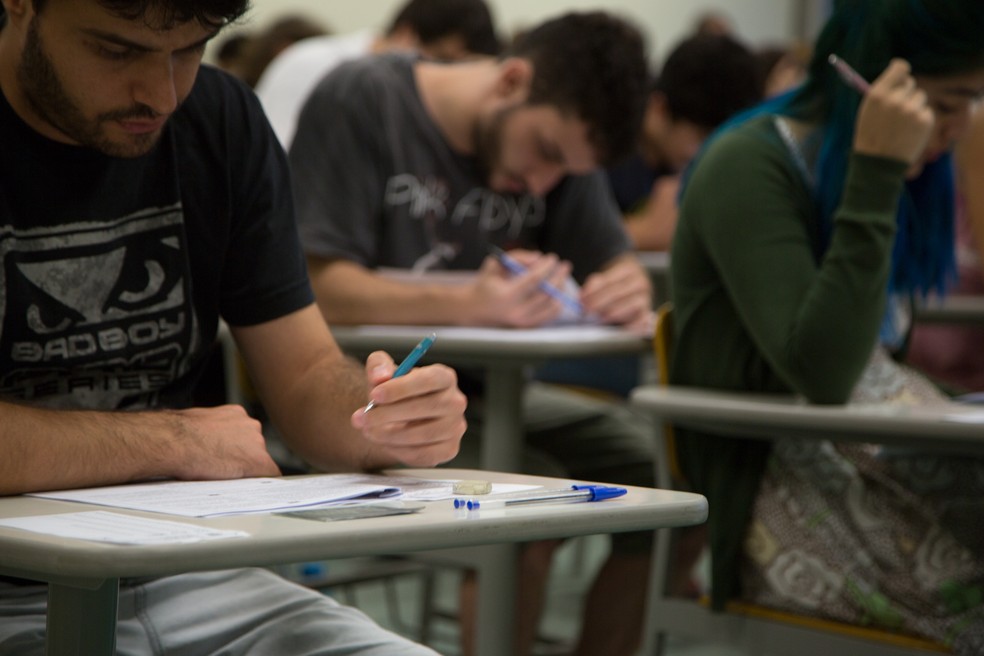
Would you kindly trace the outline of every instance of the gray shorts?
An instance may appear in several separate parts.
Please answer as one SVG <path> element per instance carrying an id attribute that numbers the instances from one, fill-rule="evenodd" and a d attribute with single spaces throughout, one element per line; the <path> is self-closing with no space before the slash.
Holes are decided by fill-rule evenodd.
<path id="1" fill-rule="evenodd" d="M 358 610 L 343 605 L 322 594 L 287 581 L 265 569 L 251 568 L 173 576 L 120 586 L 116 653 L 120 656 L 176 655 L 197 656 L 213 655 L 342 656 L 437 656 L 435 652 L 387 631 Z M 0 587 L 0 654 L 44 655 L 47 587 L 43 586 L 15 587 Z"/>

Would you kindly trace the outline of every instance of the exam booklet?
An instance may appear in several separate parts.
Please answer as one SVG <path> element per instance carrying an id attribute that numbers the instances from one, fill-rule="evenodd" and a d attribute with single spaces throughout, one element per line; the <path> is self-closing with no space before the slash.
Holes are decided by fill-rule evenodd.
<path id="1" fill-rule="evenodd" d="M 270 511 L 314 506 L 332 502 L 386 498 L 401 495 L 400 488 L 380 483 L 381 477 L 370 477 L 360 474 L 327 474 L 290 478 L 250 478 L 215 481 L 168 481 L 35 493 L 29 495 L 44 498 L 79 502 L 190 517 L 201 517 Z"/>

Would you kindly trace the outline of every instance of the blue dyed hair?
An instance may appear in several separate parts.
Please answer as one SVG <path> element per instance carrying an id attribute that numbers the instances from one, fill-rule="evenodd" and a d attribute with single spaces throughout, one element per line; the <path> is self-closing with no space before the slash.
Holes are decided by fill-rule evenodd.
<path id="1" fill-rule="evenodd" d="M 840 80 L 827 58 L 834 53 L 848 62 L 866 79 L 874 80 L 895 56 L 908 60 L 915 75 L 938 76 L 956 75 L 984 68 L 984 0 L 839 0 L 816 42 L 806 81 L 793 91 L 759 105 L 727 122 L 719 132 L 767 112 L 822 125 L 822 143 L 817 163 L 815 192 L 823 228 L 821 252 L 826 249 L 832 227 L 832 217 L 840 201 L 861 95 Z M 908 182 L 900 204 L 890 289 L 899 292 L 942 292 L 955 277 L 953 168 L 950 153 L 925 166 L 919 177 Z"/>

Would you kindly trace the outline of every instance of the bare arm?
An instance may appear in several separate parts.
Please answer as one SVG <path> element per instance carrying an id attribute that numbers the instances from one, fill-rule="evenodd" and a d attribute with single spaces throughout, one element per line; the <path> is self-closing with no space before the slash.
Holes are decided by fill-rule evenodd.
<path id="1" fill-rule="evenodd" d="M 393 359 L 381 352 L 372 353 L 364 368 L 342 354 L 314 304 L 304 309 L 268 323 L 231 329 L 243 354 L 262 401 L 294 451 L 322 470 L 357 470 L 374 469 L 401 463 L 416 466 L 433 466 L 455 457 L 464 428 L 465 396 L 458 390 L 455 372 L 444 365 L 420 366 L 401 378 L 392 379 Z M 368 415 L 361 411 L 371 397 L 379 404 Z"/>
<path id="2" fill-rule="evenodd" d="M 491 257 L 486 259 L 473 282 L 458 284 L 409 283 L 391 280 L 350 261 L 308 258 L 308 268 L 320 308 L 330 324 L 428 324 L 529 327 L 541 325 L 555 319 L 562 310 L 560 303 L 541 291 L 538 286 L 542 279 L 561 285 L 571 271 L 568 264 L 559 262 L 556 256 L 523 251 L 512 251 L 513 255 L 529 268 L 527 273 L 519 276 L 510 275 Z"/>
<path id="3" fill-rule="evenodd" d="M 984 187 L 980 184 L 984 177 L 984 113 L 978 112 L 973 119 L 966 135 L 962 140 L 957 151 L 957 161 L 958 183 L 965 202 L 965 211 L 980 262 L 984 267 Z"/>
<path id="4" fill-rule="evenodd" d="M 156 477 L 187 479 L 217 479 L 250 476 L 278 475 L 279 471 L 267 453 L 259 425 L 238 406 L 170 411 L 118 412 L 51 410 L 7 403 L 0 403 L 0 483 L 0 494 L 17 494 L 27 492 L 115 484 Z"/>
<path id="5" fill-rule="evenodd" d="M 665 251 L 670 249 L 678 217 L 677 197 L 680 183 L 679 176 L 665 176 L 656 181 L 644 206 L 638 211 L 626 216 L 625 227 L 633 243 L 635 249 L 641 250 Z"/>

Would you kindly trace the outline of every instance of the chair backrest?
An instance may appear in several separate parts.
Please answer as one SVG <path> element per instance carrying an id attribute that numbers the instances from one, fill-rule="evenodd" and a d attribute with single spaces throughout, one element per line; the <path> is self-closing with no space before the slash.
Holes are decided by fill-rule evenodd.
<path id="1" fill-rule="evenodd" d="M 661 385 L 669 385 L 669 365 L 670 351 L 672 344 L 673 322 L 673 307 L 672 302 L 665 302 L 656 311 L 657 320 L 653 340 L 654 354 L 656 358 L 658 380 Z"/>
<path id="2" fill-rule="evenodd" d="M 669 385 L 670 363 L 673 333 L 673 307 L 672 302 L 665 302 L 656 311 L 656 326 L 653 339 L 653 347 L 657 372 L 657 379 L 659 384 L 664 386 Z M 686 482 L 678 460 L 675 437 L 672 425 L 665 422 L 662 427 L 662 447 L 661 454 L 665 459 L 669 475 L 676 485 Z M 669 481 L 660 481 L 661 486 Z"/>

